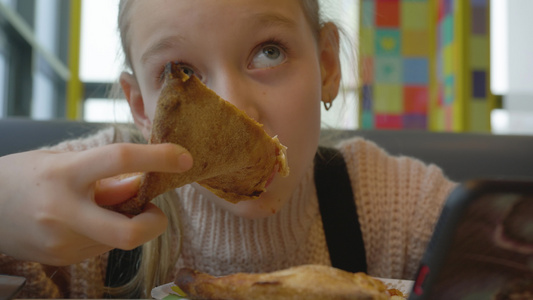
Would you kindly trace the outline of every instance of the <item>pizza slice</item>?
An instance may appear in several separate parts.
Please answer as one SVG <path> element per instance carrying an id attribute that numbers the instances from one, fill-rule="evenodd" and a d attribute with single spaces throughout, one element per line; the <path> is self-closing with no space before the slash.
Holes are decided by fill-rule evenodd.
<path id="1" fill-rule="evenodd" d="M 143 174 L 139 191 L 132 199 L 110 208 L 116 211 L 131 214 L 137 214 L 141 212 L 145 204 L 164 192 L 190 183 L 197 182 L 218 196 L 232 203 L 257 198 L 264 192 L 267 181 L 277 173 L 286 177 L 289 172 L 286 156 L 286 147 L 281 144 L 277 137 L 272 137 L 267 134 L 259 123 L 249 117 L 235 106 L 221 98 L 214 92 L 206 87 L 196 76 L 187 76 L 176 63 L 168 63 L 165 70 L 165 82 L 157 106 L 149 143 L 173 143 L 181 145 L 191 153 L 194 161 L 192 169 L 183 173 L 163 173 L 151 172 Z"/>
<path id="2" fill-rule="evenodd" d="M 369 276 L 364 273 L 352 273 L 328 266 L 318 265 L 303 265 L 269 273 L 238 273 L 220 277 L 215 277 L 208 274 L 185 268 L 179 271 L 175 280 L 176 286 L 185 293 L 188 299 L 208 299 L 230 300 L 240 299 L 269 300 L 275 299 L 280 300 L 321 300 L 325 299 L 332 300 L 391 299 L 391 295 L 382 281 Z"/>

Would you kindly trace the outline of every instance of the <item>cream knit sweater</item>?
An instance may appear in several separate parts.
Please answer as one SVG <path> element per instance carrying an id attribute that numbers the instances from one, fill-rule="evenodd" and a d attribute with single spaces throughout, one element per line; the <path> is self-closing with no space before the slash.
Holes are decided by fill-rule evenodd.
<path id="1" fill-rule="evenodd" d="M 425 165 L 416 159 L 391 156 L 371 142 L 358 138 L 344 141 L 339 147 L 345 158 L 353 188 L 367 256 L 368 274 L 379 277 L 413 279 L 443 202 L 455 184 L 447 179 L 438 167 Z M 179 213 L 183 227 L 182 234 L 182 252 L 176 268 L 187 266 L 216 275 L 221 275 L 239 271 L 250 272 L 266 272 L 308 263 L 331 265 L 321 220 L 311 168 L 285 207 L 277 214 L 264 219 L 250 220 L 233 216 L 205 199 L 193 186 L 188 185 L 176 190 L 180 200 Z M 30 262 L 20 262 L 0 253 L 0 273 L 26 276 L 28 282 L 19 297 L 60 298 L 101 298 L 107 263 L 107 255 L 88 259 L 82 263 L 62 268 L 53 268 Z M 62 150 L 75 151 L 128 140 L 127 134 L 118 134 L 112 127 L 87 138 L 63 143 L 54 148 Z"/>

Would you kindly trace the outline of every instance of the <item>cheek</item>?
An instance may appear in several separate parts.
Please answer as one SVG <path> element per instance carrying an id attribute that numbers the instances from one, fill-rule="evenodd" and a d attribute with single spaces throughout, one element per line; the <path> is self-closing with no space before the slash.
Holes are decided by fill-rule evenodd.
<path id="1" fill-rule="evenodd" d="M 288 148 L 287 153 L 290 170 L 289 178 L 279 181 L 283 185 L 284 195 L 280 195 L 282 199 L 288 198 L 304 176 L 311 165 L 317 149 L 320 131 L 320 98 L 321 92 L 319 72 L 315 69 L 311 68 L 307 68 L 298 74 L 309 74 L 306 76 L 294 76 L 292 80 L 289 80 L 284 88 L 279 90 L 277 95 L 271 99 L 277 99 L 275 111 L 271 111 L 276 121 L 272 123 L 272 129 L 274 133 L 278 135 L 281 142 Z"/>
<path id="2" fill-rule="evenodd" d="M 309 74 L 306 76 L 295 76 L 277 96 L 273 99 L 280 99 L 277 105 L 275 114 L 279 122 L 274 129 L 279 136 L 281 141 L 285 140 L 292 145 L 286 145 L 294 148 L 311 147 L 315 146 L 320 130 L 320 97 L 321 93 L 319 73 L 313 69 L 307 69 L 299 74 Z"/>
<path id="3" fill-rule="evenodd" d="M 155 116 L 156 107 L 157 99 L 156 97 L 155 100 L 150 99 L 147 101 L 145 101 L 145 110 L 146 114 L 152 124 Z"/>
<path id="4" fill-rule="evenodd" d="M 160 90 L 155 90 L 149 87 L 144 84 L 141 84 L 140 87 L 143 100 L 145 114 L 152 123 L 154 119 L 156 110 L 157 103 L 160 95 Z"/>
<path id="5" fill-rule="evenodd" d="M 147 89 L 143 89 L 141 86 L 141 92 L 143 101 L 144 113 L 146 117 L 143 126 L 142 131 L 141 129 L 143 135 L 146 140 L 150 140 L 150 137 L 152 129 L 152 125 L 154 121 L 157 103 L 159 97 L 159 93 L 151 92 L 152 91 L 147 92 Z"/>

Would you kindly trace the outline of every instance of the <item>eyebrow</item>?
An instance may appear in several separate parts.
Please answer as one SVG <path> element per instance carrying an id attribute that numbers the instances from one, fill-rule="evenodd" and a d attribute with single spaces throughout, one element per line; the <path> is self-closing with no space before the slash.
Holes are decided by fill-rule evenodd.
<path id="1" fill-rule="evenodd" d="M 141 57 L 141 63 L 145 63 L 149 58 L 159 52 L 161 52 L 167 49 L 171 48 L 182 41 L 183 39 L 182 37 L 178 36 L 169 36 L 160 40 L 156 43 L 152 45 L 145 51 Z"/>

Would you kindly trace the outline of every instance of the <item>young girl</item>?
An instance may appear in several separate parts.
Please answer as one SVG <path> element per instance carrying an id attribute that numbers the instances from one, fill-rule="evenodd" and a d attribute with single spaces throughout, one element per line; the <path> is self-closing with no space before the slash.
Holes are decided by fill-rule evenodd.
<path id="1" fill-rule="evenodd" d="M 175 271 L 184 266 L 217 275 L 239 272 L 266 272 L 304 264 L 331 264 L 318 203 L 313 171 L 313 159 L 317 151 L 320 128 L 320 104 L 330 105 L 339 90 L 340 74 L 338 29 L 334 24 L 320 20 L 317 0 L 163 0 L 141 1 L 121 0 L 119 14 L 119 25 L 128 71 L 121 74 L 120 83 L 130 105 L 135 124 L 144 138 L 149 137 L 157 100 L 162 86 L 161 77 L 165 63 L 178 62 L 184 71 L 198 77 L 211 89 L 261 123 L 268 134 L 277 136 L 288 147 L 289 177 L 276 177 L 259 199 L 232 204 L 216 197 L 196 184 L 187 185 L 160 197 L 141 214 L 131 218 L 102 208 L 97 205 L 119 203 L 135 193 L 139 178 L 121 181 L 108 178 L 123 173 L 139 171 L 182 172 L 193 166 L 194 158 L 179 145 L 149 145 L 131 144 L 134 134 L 120 128 L 109 128 L 87 138 L 63 143 L 50 150 L 28 152 L 1 158 L 0 185 L 0 272 L 25 276 L 29 280 L 20 297 L 83 297 L 98 298 L 103 296 L 109 249 L 132 249 L 144 243 L 140 269 L 127 285 L 112 292 L 126 298 L 140 292 L 142 297 L 148 297 L 152 287 L 172 281 Z M 339 146 L 347 165 L 365 247 L 369 275 L 382 277 L 412 279 L 415 273 L 443 201 L 454 185 L 434 166 L 426 166 L 415 159 L 391 157 L 373 143 L 360 139 L 351 139 Z"/>

